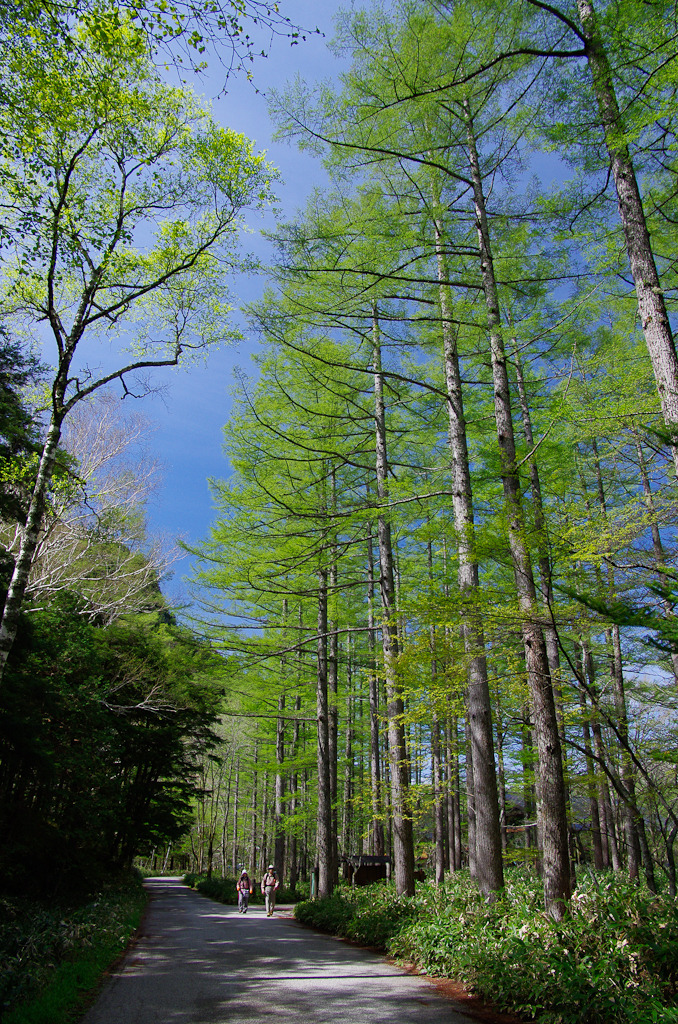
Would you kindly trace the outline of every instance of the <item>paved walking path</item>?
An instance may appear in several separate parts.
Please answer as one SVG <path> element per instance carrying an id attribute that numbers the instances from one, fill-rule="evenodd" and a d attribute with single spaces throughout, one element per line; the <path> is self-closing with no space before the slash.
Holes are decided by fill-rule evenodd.
<path id="1" fill-rule="evenodd" d="M 401 971 L 376 954 L 304 928 L 282 915 L 268 919 L 262 906 L 250 906 L 247 914 L 211 901 L 182 885 L 178 879 L 147 879 L 152 898 L 139 937 L 112 974 L 81 1024 L 264 1024 L 434 1024 L 471 1024 L 470 1018 L 462 1014 L 426 980 Z"/>

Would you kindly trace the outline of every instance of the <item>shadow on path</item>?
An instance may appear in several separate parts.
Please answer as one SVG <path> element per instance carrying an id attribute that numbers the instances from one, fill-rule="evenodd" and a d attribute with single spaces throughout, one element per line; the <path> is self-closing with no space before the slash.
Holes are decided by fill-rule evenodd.
<path id="1" fill-rule="evenodd" d="M 267 1021 L 301 1024 L 457 1024 L 470 1024 L 470 1018 L 455 1010 L 454 1005 L 425 980 L 401 971 L 378 955 L 306 929 L 281 917 L 266 918 L 264 908 L 250 906 L 247 915 L 213 902 L 185 887 L 178 879 L 150 879 L 145 882 L 152 896 L 139 936 L 107 982 L 97 1002 L 85 1016 L 82 1024 L 262 1024 Z"/>

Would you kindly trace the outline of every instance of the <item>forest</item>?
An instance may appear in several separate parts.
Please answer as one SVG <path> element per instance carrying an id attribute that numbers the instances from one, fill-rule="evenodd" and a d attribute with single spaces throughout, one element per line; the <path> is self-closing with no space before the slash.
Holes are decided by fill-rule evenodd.
<path id="1" fill-rule="evenodd" d="M 212 484 L 217 514 L 194 582 L 202 629 L 227 658 L 232 712 L 222 765 L 211 778 L 192 833 L 191 856 L 209 870 L 215 835 L 223 834 L 221 863 L 273 859 L 294 879 L 317 861 L 319 894 L 332 892 L 343 856 L 389 854 L 398 892 L 413 893 L 415 867 L 440 880 L 465 865 L 486 895 L 502 890 L 504 865 L 527 863 L 543 878 L 545 907 L 556 918 L 566 908 L 578 868 L 622 872 L 655 890 L 661 877 L 675 895 L 676 781 L 675 736 L 676 681 L 675 570 L 672 563 L 676 452 L 671 405 L 678 381 L 670 321 L 673 287 L 675 25 L 659 7 L 559 10 L 527 3 L 508 7 L 405 4 L 340 17 L 335 45 L 351 58 L 340 85 L 294 84 L 271 98 L 278 133 L 312 149 L 327 165 L 333 188 L 312 196 L 303 214 L 274 232 L 277 257 L 271 288 L 247 313 L 261 343 L 256 380 L 242 382 L 238 408 L 225 427 L 224 450 L 233 472 Z"/>
<path id="2" fill-rule="evenodd" d="M 434 893 L 463 879 L 485 908 L 500 906 L 522 877 L 539 885 L 530 913 L 565 928 L 591 884 L 614 882 L 630 907 L 641 892 L 675 916 L 678 821 L 678 578 L 675 537 L 678 459 L 678 358 L 675 345 L 678 83 L 678 10 L 664 0 L 391 1 L 340 11 L 331 45 L 347 68 L 337 80 L 281 82 L 268 101 L 277 136 L 322 161 L 328 180 L 295 215 L 283 210 L 267 234 L 267 265 L 242 250 L 244 217 L 275 203 L 276 171 L 247 139 L 217 122 L 191 91 L 163 79 L 162 56 L 183 37 L 188 61 L 199 61 L 207 36 L 227 46 L 229 61 L 247 67 L 249 37 L 212 8 L 99 6 L 2 8 L 2 252 L 0 406 L 3 614 L 0 626 L 0 824 L 11 838 L 0 854 L 3 887 L 63 892 L 124 866 L 233 878 L 245 867 L 258 877 L 272 861 L 287 889 L 332 902 L 357 857 L 384 865 L 397 901 Z M 192 605 L 172 610 L 161 592 L 172 554 L 151 539 L 145 518 L 155 470 L 138 447 L 145 426 L 110 397 L 150 395 L 164 367 L 183 366 L 219 342 L 241 336 L 258 342 L 253 367 L 239 375 L 223 436 L 224 476 L 210 480 L 214 509 L 210 535 L 193 545 Z M 261 295 L 234 320 L 226 279 L 255 269 Z M 241 18 L 267 17 L 276 32 L 296 32 L 275 8 L 252 3 Z M 669 955 L 663 998 L 675 1000 L 678 966 Z M 105 342 L 114 355 L 101 372 L 89 348 Z"/>

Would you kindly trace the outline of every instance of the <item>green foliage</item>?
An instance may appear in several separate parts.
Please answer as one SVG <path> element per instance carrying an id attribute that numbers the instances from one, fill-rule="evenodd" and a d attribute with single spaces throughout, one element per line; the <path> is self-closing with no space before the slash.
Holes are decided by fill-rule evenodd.
<path id="1" fill-rule="evenodd" d="M 403 896 L 398 896 L 393 888 L 382 883 L 377 883 L 370 886 L 358 888 L 339 887 L 329 898 L 301 902 L 295 909 L 295 916 L 300 922 L 365 945 L 383 949 L 388 948 L 389 942 L 418 913 L 416 900 Z"/>
<path id="2" fill-rule="evenodd" d="M 295 915 L 300 922 L 392 953 L 402 961 L 413 962 L 428 974 L 455 978 L 499 1008 L 531 1017 L 541 1024 L 620 1024 L 627 1021 L 668 1023 L 678 1019 L 678 908 L 673 898 L 656 895 L 612 876 L 602 881 L 584 876 L 573 898 L 570 913 L 558 924 L 542 911 L 541 884 L 516 872 L 510 874 L 505 894 L 493 904 L 484 899 L 466 875 L 459 875 L 443 888 L 420 882 L 415 899 L 399 898 L 392 887 L 380 884 L 358 889 L 339 889 L 327 899 L 304 902 L 295 907 Z"/>
<path id="3" fill-rule="evenodd" d="M 0 1006 L 5 1024 L 65 1024 L 90 990 L 95 987 L 102 973 L 126 946 L 130 936 L 138 926 L 147 898 L 137 875 L 123 875 L 85 903 L 77 905 L 44 904 L 19 897 L 0 899 Z"/>
<path id="4" fill-rule="evenodd" d="M 226 323 L 229 309 L 223 268 L 237 264 L 238 236 L 245 207 L 263 208 L 271 198 L 270 183 L 275 174 L 246 138 L 218 125 L 190 92 L 165 85 L 150 63 L 141 34 L 111 15 L 111 44 L 87 26 L 80 26 L 78 59 L 48 45 L 30 54 L 19 45 L 2 56 L 0 71 L 14 86 L 2 115 L 7 159 L 3 175 L 3 193 L 11 213 L 2 225 L 4 239 L 16 249 L 16 261 L 6 260 L 3 269 L 3 315 L 42 319 L 46 303 L 57 302 L 60 320 L 54 339 L 62 373 L 84 336 L 107 331 L 100 319 L 129 314 L 136 358 L 126 358 L 122 365 L 174 365 L 191 351 L 233 335 Z M 103 383 L 91 378 L 82 393 L 89 394 Z M 64 355 L 61 334 L 68 333 L 72 348 Z M 143 247 L 135 245 L 139 231 L 144 233 Z M 64 379 L 55 382 L 55 393 L 64 386 Z"/>
<path id="5" fill-rule="evenodd" d="M 184 883 L 209 898 L 226 905 L 237 905 L 236 879 L 214 876 L 210 878 L 196 873 L 188 873 L 183 876 Z M 277 903 L 297 903 L 302 897 L 298 890 L 286 888 L 281 885 L 276 894 Z M 250 904 L 264 904 L 264 898 L 261 893 L 260 887 L 255 881 L 254 890 L 250 897 Z"/>
<path id="6" fill-rule="evenodd" d="M 3 889 L 12 892 L 31 885 L 42 891 L 67 891 L 93 885 L 115 865 L 128 866 L 136 852 L 161 840 L 179 838 L 185 827 L 195 784 L 197 760 L 212 748 L 211 730 L 220 697 L 216 660 L 178 628 L 139 621 L 98 629 L 83 619 L 66 599 L 26 621 L 13 653 L 0 699 L 0 821 L 5 839 L 0 856 Z"/>
<path id="7" fill-rule="evenodd" d="M 32 473 L 35 469 L 37 459 L 38 437 L 37 425 L 25 399 L 25 388 L 37 382 L 43 371 L 36 359 L 17 342 L 9 338 L 4 329 L 0 326 L 0 514 L 3 519 L 18 520 L 24 516 L 28 496 L 33 485 Z"/>
<path id="8" fill-rule="evenodd" d="M 75 0 L 66 4 L 58 0 L 18 0 L 0 4 L 0 30 L 21 40 L 25 48 L 34 45 L 38 39 L 48 38 L 71 54 L 78 46 L 77 32 L 73 32 L 73 19 L 85 20 L 102 49 L 115 47 L 115 28 L 132 18 L 153 52 L 162 52 L 163 63 L 168 60 L 181 67 L 186 64 L 195 74 L 204 71 L 207 66 L 203 55 L 218 43 L 219 62 L 224 77 L 247 66 L 247 79 L 254 77 L 250 67 L 258 57 L 266 56 L 266 50 L 261 50 L 258 35 L 250 26 L 265 26 L 272 36 L 283 35 L 294 45 L 305 36 L 305 30 L 295 25 L 280 11 L 277 3 L 263 3 L 258 0 L 207 0 L 196 3 L 168 3 L 164 0 L 146 3 L 127 0 L 103 5 L 95 0 Z"/>

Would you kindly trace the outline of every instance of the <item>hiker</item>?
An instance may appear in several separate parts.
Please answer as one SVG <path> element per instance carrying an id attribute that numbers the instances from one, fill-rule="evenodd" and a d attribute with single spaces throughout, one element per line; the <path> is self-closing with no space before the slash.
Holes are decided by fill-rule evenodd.
<path id="1" fill-rule="evenodd" d="M 276 891 L 279 886 L 279 880 L 277 874 L 273 865 L 271 863 L 262 878 L 261 885 L 261 893 L 265 896 L 266 912 L 268 917 L 272 916 L 275 907 L 276 897 Z"/>
<path id="2" fill-rule="evenodd" d="M 236 888 L 238 896 L 238 907 L 239 913 L 246 914 L 250 895 L 253 894 L 253 884 L 249 878 L 246 870 L 243 870 L 239 879 L 236 884 Z"/>

